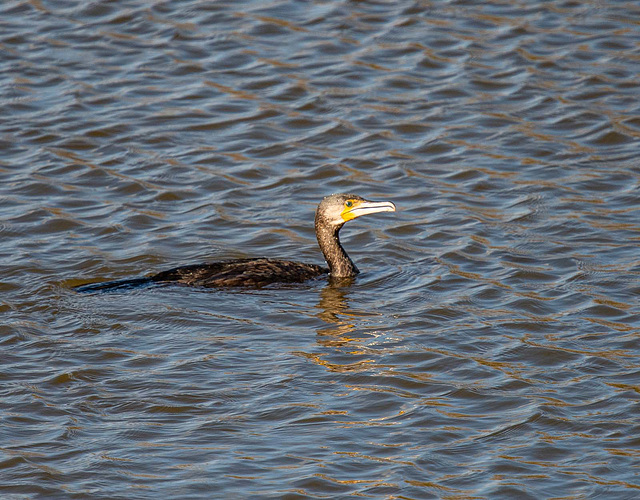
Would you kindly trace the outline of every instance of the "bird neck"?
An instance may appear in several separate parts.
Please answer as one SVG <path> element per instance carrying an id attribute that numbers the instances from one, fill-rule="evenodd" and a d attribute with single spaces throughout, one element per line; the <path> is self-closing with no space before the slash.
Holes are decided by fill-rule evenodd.
<path id="1" fill-rule="evenodd" d="M 316 218 L 315 225 L 317 240 L 322 252 L 329 267 L 331 277 L 353 277 L 359 273 L 358 269 L 347 254 L 340 242 L 339 237 L 339 232 L 342 226 L 333 226 L 325 223 L 320 219 Z"/>

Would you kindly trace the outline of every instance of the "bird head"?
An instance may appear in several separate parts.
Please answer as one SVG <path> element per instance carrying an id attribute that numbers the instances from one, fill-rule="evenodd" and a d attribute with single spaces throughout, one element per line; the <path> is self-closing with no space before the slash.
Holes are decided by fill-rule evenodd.
<path id="1" fill-rule="evenodd" d="M 351 194 L 333 194 L 324 198 L 318 206 L 316 214 L 316 219 L 320 218 L 333 226 L 341 227 L 344 223 L 361 216 L 379 212 L 395 211 L 397 207 L 391 202 L 385 201 L 381 202 L 373 201 L 369 201 L 357 195 Z"/>

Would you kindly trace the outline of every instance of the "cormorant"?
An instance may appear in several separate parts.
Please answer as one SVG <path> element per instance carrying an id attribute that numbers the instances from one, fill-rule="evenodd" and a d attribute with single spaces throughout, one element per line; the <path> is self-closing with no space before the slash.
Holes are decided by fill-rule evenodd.
<path id="1" fill-rule="evenodd" d="M 339 239 L 339 231 L 345 223 L 363 215 L 388 211 L 395 211 L 396 207 L 392 202 L 373 202 L 353 194 L 333 194 L 324 198 L 317 207 L 315 218 L 315 230 L 318 243 L 328 265 L 328 268 L 313 264 L 307 264 L 284 260 L 277 260 L 265 258 L 251 258 L 182 266 L 158 273 L 147 277 L 83 285 L 74 289 L 80 292 L 90 292 L 129 288 L 152 283 L 175 283 L 192 286 L 207 287 L 257 287 L 275 283 L 297 283 L 323 275 L 339 278 L 352 277 L 358 274 L 359 270 L 344 250 Z"/>

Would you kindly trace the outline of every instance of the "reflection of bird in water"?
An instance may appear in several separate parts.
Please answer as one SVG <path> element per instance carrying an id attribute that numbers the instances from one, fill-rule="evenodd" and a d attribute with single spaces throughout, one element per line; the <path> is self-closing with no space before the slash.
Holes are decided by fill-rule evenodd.
<path id="1" fill-rule="evenodd" d="M 344 278 L 356 276 L 360 272 L 340 244 L 339 233 L 344 223 L 360 216 L 380 212 L 395 211 L 395 205 L 390 202 L 373 202 L 351 194 L 334 194 L 324 198 L 317 208 L 315 218 L 315 229 L 318 242 L 328 265 L 328 269 L 321 266 L 290 261 L 262 258 L 233 260 L 184 266 L 164 271 L 148 277 L 84 285 L 75 288 L 81 292 L 89 292 L 129 288 L 154 283 L 175 283 L 192 286 L 209 287 L 261 286 L 273 283 L 296 283 L 324 275 L 339 278 Z"/>

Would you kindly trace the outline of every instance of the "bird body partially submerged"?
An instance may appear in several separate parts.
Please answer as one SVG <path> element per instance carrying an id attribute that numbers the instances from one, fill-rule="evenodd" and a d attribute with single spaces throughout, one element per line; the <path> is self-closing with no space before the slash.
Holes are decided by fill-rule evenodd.
<path id="1" fill-rule="evenodd" d="M 204 264 L 199 264 L 180 267 L 161 272 L 151 277 L 152 282 L 174 282 L 203 287 L 263 286 L 273 283 L 299 283 L 323 275 L 329 274 L 329 269 L 317 265 L 300 263 L 286 260 L 279 260 L 263 258 L 255 258 L 253 259 L 242 259 Z"/>
<path id="2" fill-rule="evenodd" d="M 356 276 L 360 272 L 340 244 L 339 232 L 345 222 L 363 215 L 386 211 L 395 211 L 395 205 L 390 202 L 372 202 L 351 194 L 334 194 L 324 198 L 318 206 L 315 218 L 315 229 L 318 242 L 329 268 L 311 264 L 307 264 L 284 260 L 261 258 L 233 260 L 184 266 L 164 271 L 148 277 L 84 285 L 75 289 L 81 292 L 89 292 L 131 288 L 151 283 L 173 283 L 201 287 L 259 287 L 274 283 L 298 283 L 324 275 L 329 275 L 336 278 L 344 278 Z"/>

